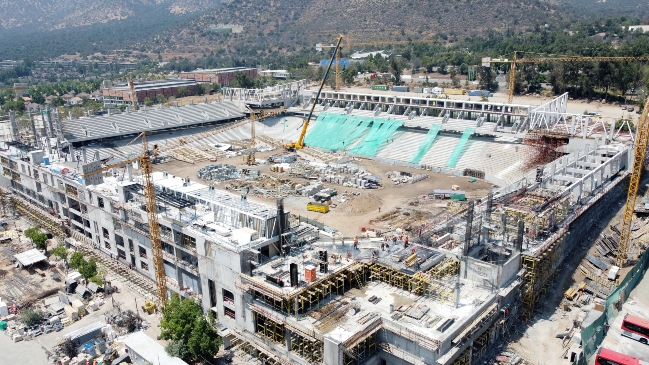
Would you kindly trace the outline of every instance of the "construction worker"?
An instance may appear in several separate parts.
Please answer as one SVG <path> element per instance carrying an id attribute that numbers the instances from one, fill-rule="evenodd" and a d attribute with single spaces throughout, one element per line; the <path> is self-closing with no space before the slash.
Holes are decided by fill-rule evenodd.
<path id="1" fill-rule="evenodd" d="M 383 242 L 382 241 L 381 246 L 382 251 L 385 251 L 385 242 Z"/>
<path id="2" fill-rule="evenodd" d="M 378 210 L 379 214 L 381 212 L 381 208 L 379 205 Z"/>
<path id="3" fill-rule="evenodd" d="M 397 237 L 395 234 L 393 237 L 393 244 L 396 245 Z"/>
<path id="4" fill-rule="evenodd" d="M 354 237 L 353 246 L 355 250 L 358 250 L 358 241 L 357 237 Z"/>
<path id="5" fill-rule="evenodd" d="M 404 241 L 404 245 L 407 247 L 409 243 L 409 240 L 407 235 L 406 234 Z"/>

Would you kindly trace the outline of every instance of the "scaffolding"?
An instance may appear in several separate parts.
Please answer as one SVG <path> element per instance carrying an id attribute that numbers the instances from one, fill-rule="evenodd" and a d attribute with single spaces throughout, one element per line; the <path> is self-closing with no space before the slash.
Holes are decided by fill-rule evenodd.
<path id="1" fill-rule="evenodd" d="M 378 352 L 377 343 L 377 331 L 371 333 L 363 339 L 359 341 L 351 348 L 343 348 L 343 365 L 357 365 L 362 363 L 373 355 Z"/>
<path id="2" fill-rule="evenodd" d="M 260 314 L 255 312 L 255 328 L 256 332 L 276 343 L 284 345 L 285 340 L 285 335 L 286 331 L 283 323 L 278 323 Z"/>
<path id="3" fill-rule="evenodd" d="M 565 236 L 562 236 L 537 257 L 525 255 L 522 255 L 521 265 L 525 270 L 524 279 L 524 283 L 522 287 L 523 305 L 523 317 L 529 321 L 532 317 L 535 304 L 548 292 L 564 256 L 565 243 Z"/>
<path id="4" fill-rule="evenodd" d="M 561 148 L 562 146 L 566 145 L 570 136 L 567 134 L 553 133 L 548 131 L 536 130 L 528 132 L 524 140 L 524 144 L 526 147 L 526 157 L 524 165 L 527 168 L 534 167 L 547 164 L 555 160 L 563 155 Z"/>
<path id="5" fill-rule="evenodd" d="M 255 298 L 258 298 L 279 312 L 289 315 L 295 315 L 302 314 L 315 309 L 320 309 L 320 302 L 327 298 L 332 299 L 334 295 L 344 295 L 345 291 L 354 287 L 359 288 L 366 284 L 368 270 L 364 263 L 354 262 L 354 263 L 340 270 L 318 280 L 305 287 L 297 289 L 290 293 L 286 293 L 277 289 L 257 278 L 242 274 L 239 275 L 247 284 L 246 288 L 250 290 Z"/>
<path id="6" fill-rule="evenodd" d="M 455 365 L 469 365 L 471 364 L 472 352 L 472 346 L 468 346 L 452 364 Z"/>
<path id="7" fill-rule="evenodd" d="M 295 332 L 291 332 L 291 350 L 299 356 L 307 360 L 313 364 L 318 363 L 322 363 L 323 359 L 324 346 L 323 342 L 314 338 Z"/>

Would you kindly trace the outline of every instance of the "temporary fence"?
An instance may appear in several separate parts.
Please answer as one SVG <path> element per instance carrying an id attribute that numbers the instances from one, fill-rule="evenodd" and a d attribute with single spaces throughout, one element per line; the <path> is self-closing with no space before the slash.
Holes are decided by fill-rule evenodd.
<path id="1" fill-rule="evenodd" d="M 649 261 L 649 251 L 645 251 L 638 263 L 630 270 L 616 289 L 607 297 L 605 310 L 602 313 L 593 323 L 582 329 L 581 336 L 583 356 L 572 365 L 586 365 L 591 356 L 595 353 L 602 342 L 608 327 L 618 315 L 623 305 L 628 298 L 631 292 L 637 285 L 642 278 L 647 269 L 647 265 Z"/>

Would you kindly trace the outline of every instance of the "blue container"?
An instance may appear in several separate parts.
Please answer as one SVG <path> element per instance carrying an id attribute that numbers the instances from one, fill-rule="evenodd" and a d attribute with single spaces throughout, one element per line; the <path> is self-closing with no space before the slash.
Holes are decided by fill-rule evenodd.
<path id="1" fill-rule="evenodd" d="M 78 182 L 79 184 L 83 184 L 83 181 L 81 177 L 78 177 Z"/>
<path id="2" fill-rule="evenodd" d="M 49 165 L 50 164 L 49 157 L 44 157 L 43 160 L 45 165 Z"/>

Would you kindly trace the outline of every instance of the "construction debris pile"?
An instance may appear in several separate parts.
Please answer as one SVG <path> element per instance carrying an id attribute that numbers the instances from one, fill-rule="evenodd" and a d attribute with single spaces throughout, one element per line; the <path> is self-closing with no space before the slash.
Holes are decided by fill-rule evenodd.
<path id="1" fill-rule="evenodd" d="M 228 164 L 210 164 L 198 170 L 197 175 L 198 178 L 204 180 L 209 180 L 222 181 L 241 178 L 241 172 L 235 166 Z"/>
<path id="2" fill-rule="evenodd" d="M 406 184 L 413 184 L 423 180 L 429 178 L 429 174 L 413 174 L 409 172 L 399 171 L 395 171 L 388 173 L 388 177 L 395 185 Z"/>

